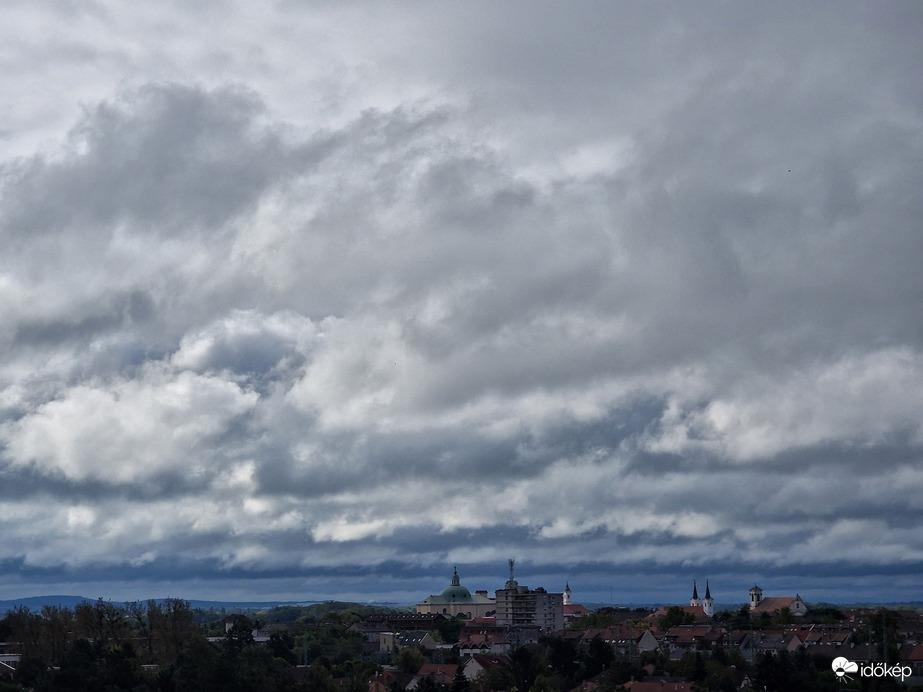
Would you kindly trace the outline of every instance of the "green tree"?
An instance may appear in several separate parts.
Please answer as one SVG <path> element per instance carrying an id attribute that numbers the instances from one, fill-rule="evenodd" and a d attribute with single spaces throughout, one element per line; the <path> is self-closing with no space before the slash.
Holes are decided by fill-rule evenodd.
<path id="1" fill-rule="evenodd" d="M 15 683 L 25 688 L 34 688 L 40 678 L 48 669 L 47 664 L 40 659 L 33 656 L 22 656 L 17 665 L 13 677 Z"/>
<path id="2" fill-rule="evenodd" d="M 898 632 L 897 625 L 898 619 L 895 613 L 885 608 L 879 608 L 867 617 L 865 624 L 858 636 L 859 642 L 871 642 L 875 660 L 891 663 L 897 662 L 898 651 L 902 640 Z"/>
<path id="3" fill-rule="evenodd" d="M 451 692 L 469 692 L 471 688 L 470 683 L 464 673 L 464 666 L 458 665 L 450 688 Z"/>
<path id="4" fill-rule="evenodd" d="M 615 657 L 609 667 L 609 679 L 615 684 L 621 684 L 633 679 L 642 680 L 647 673 L 640 663 L 627 656 L 620 655 Z M 662 671 L 662 664 L 660 667 Z"/>
<path id="5" fill-rule="evenodd" d="M 20 643 L 22 657 L 27 658 L 32 658 L 42 662 L 43 664 L 48 665 L 48 653 L 45 649 L 43 632 L 44 626 L 41 616 L 37 613 L 33 613 L 28 607 L 18 606 L 7 613 L 5 619 L 16 641 Z"/>
<path id="6" fill-rule="evenodd" d="M 737 611 L 721 611 L 715 614 L 714 621 L 722 624 L 729 630 L 737 629 L 742 631 L 750 627 L 750 614 L 748 606 L 743 606 Z"/>
<path id="7" fill-rule="evenodd" d="M 681 625 L 694 624 L 695 620 L 695 616 L 687 612 L 678 606 L 671 606 L 659 620 L 659 626 L 662 631 L 666 631 L 673 627 Z"/>
<path id="8" fill-rule="evenodd" d="M 308 674 L 304 682 L 305 689 L 320 692 L 336 692 L 337 688 L 333 680 L 330 670 L 319 660 L 315 660 L 309 668 Z"/>
<path id="9" fill-rule="evenodd" d="M 146 660 L 152 663 L 154 659 L 153 642 L 150 626 L 150 619 L 148 613 L 148 609 L 146 605 L 137 600 L 132 602 L 126 603 L 125 607 L 126 617 L 133 627 L 143 640 L 146 654 Z"/>
<path id="10" fill-rule="evenodd" d="M 438 641 L 451 644 L 458 642 L 460 632 L 466 621 L 464 617 L 459 616 L 445 619 L 435 622 L 436 631 L 439 636 L 434 638 Z"/>
<path id="11" fill-rule="evenodd" d="M 420 651 L 412 647 L 407 647 L 400 650 L 395 660 L 395 664 L 399 670 L 405 673 L 414 674 L 419 670 L 426 661 L 426 659 Z"/>
<path id="12" fill-rule="evenodd" d="M 195 620 L 195 615 L 188 601 L 172 598 L 168 598 L 159 603 L 153 600 L 148 600 L 146 618 L 149 624 L 153 652 L 155 662 L 165 665 L 175 660 L 183 650 L 195 643 L 203 642 L 204 638 Z"/>
<path id="13" fill-rule="evenodd" d="M 529 690 L 538 676 L 544 672 L 549 663 L 543 648 L 532 645 L 524 645 L 513 649 L 510 655 L 515 686 L 522 690 Z"/>
<path id="14" fill-rule="evenodd" d="M 573 640 L 556 637 L 543 638 L 542 643 L 545 647 L 545 655 L 552 670 L 566 680 L 570 687 L 576 685 L 581 669 L 581 657 L 576 644 Z M 537 673 L 542 671 L 538 669 Z"/>
<path id="15" fill-rule="evenodd" d="M 276 692 L 287 686 L 286 673 L 288 666 L 283 660 L 273 657 L 271 651 L 263 646 L 247 646 L 241 652 L 232 669 L 233 673 L 234 685 L 229 691 L 234 690 L 241 692 Z M 325 678 L 330 678 L 329 670 Z"/>
<path id="16" fill-rule="evenodd" d="M 417 686 L 415 688 L 416 692 L 440 692 L 443 688 L 443 686 L 437 683 L 432 676 L 426 675 L 419 679 Z"/>
<path id="17" fill-rule="evenodd" d="M 70 609 L 47 605 L 42 608 L 41 616 L 43 627 L 43 649 L 50 665 L 57 666 L 62 661 L 66 651 L 70 633 L 74 626 L 74 615 Z"/>
<path id="18" fill-rule="evenodd" d="M 110 642 L 116 646 L 131 635 L 131 628 L 123 609 L 109 601 L 100 598 L 94 602 L 81 602 L 75 607 L 74 612 L 75 630 L 82 636 L 90 640 L 97 646 L 101 647 L 105 646 Z"/>
<path id="19" fill-rule="evenodd" d="M 554 692 L 547 677 L 540 673 L 535 679 L 533 683 L 529 688 L 529 692 Z"/>
<path id="20" fill-rule="evenodd" d="M 228 617 L 226 623 L 226 631 L 224 641 L 225 651 L 228 656 L 232 658 L 236 658 L 244 648 L 253 643 L 253 623 L 247 616 L 240 614 L 235 614 Z"/>
<path id="21" fill-rule="evenodd" d="M 273 632 L 270 636 L 267 646 L 273 656 L 282 659 L 292 666 L 296 665 L 298 659 L 294 651 L 294 640 L 292 634 L 286 631 L 281 632 Z"/>
<path id="22" fill-rule="evenodd" d="M 478 675 L 475 680 L 478 689 L 487 692 L 498 692 L 511 689 L 514 685 L 514 680 L 511 671 L 505 668 L 497 667 L 482 670 Z"/>
<path id="23" fill-rule="evenodd" d="M 587 647 L 584 670 L 584 678 L 592 678 L 609 668 L 615 659 L 615 653 L 610 645 L 601 639 L 595 638 L 588 643 Z"/>
<path id="24" fill-rule="evenodd" d="M 791 611 L 787 606 L 774 612 L 772 619 L 772 626 L 775 628 L 782 628 L 793 623 L 795 619 Z"/>
<path id="25" fill-rule="evenodd" d="M 614 608 L 606 606 L 599 609 L 576 618 L 569 625 L 569 629 L 584 630 L 594 628 L 605 628 L 617 623 L 619 619 L 618 613 Z"/>

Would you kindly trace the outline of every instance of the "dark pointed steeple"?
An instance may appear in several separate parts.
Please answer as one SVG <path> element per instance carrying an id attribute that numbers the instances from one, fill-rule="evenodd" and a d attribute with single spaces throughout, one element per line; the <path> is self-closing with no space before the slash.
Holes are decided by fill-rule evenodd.
<path id="1" fill-rule="evenodd" d="M 694 588 L 692 598 L 694 600 L 698 600 L 699 598 L 697 591 L 696 581 L 694 579 Z"/>
<path id="2" fill-rule="evenodd" d="M 706 582 L 706 589 L 705 598 L 707 599 L 711 599 L 710 590 L 708 580 Z"/>

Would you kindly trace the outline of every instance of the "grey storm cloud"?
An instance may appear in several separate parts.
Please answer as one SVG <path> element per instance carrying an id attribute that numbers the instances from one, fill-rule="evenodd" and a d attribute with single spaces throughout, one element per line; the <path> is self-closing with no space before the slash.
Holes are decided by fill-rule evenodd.
<path id="1" fill-rule="evenodd" d="M 273 6 L 257 16 L 242 3 L 228 3 L 226 13 L 166 7 L 129 12 L 102 2 L 92 14 L 36 5 L 10 14 L 9 33 L 26 21 L 47 29 L 55 50 L 18 39 L 2 58 L 8 95 L 39 85 L 11 108 L 0 161 L 0 499 L 6 536 L 0 557 L 13 592 L 37 579 L 50 588 L 147 598 L 154 589 L 193 589 L 186 597 L 226 594 L 409 599 L 436 589 L 450 563 L 479 580 L 501 582 L 508 555 L 553 589 L 567 579 L 591 599 L 661 600 L 697 576 L 731 592 L 757 580 L 813 598 L 908 597 L 918 592 L 923 504 L 923 317 L 920 86 L 919 9 L 912 5 L 668 5 L 469 5 L 438 8 Z"/>

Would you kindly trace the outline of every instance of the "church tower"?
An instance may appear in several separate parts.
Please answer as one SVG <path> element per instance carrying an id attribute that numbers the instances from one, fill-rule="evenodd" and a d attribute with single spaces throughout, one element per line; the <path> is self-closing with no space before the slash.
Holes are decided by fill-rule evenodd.
<path id="1" fill-rule="evenodd" d="M 762 600 L 762 589 L 756 585 L 749 590 L 750 602 L 750 611 L 756 608 Z"/>
<path id="2" fill-rule="evenodd" d="M 710 618 L 713 617 L 714 611 L 714 600 L 711 595 L 708 580 L 706 582 L 706 588 L 705 597 L 702 604 L 704 609 L 705 614 Z"/>
<path id="3" fill-rule="evenodd" d="M 697 591 L 697 585 L 694 579 L 694 587 L 692 597 L 689 603 L 690 606 L 701 606 L 702 604 Z"/>
<path id="4" fill-rule="evenodd" d="M 563 593 L 563 605 L 571 605 L 571 595 L 572 593 L 568 583 L 566 583 L 565 589 Z"/>

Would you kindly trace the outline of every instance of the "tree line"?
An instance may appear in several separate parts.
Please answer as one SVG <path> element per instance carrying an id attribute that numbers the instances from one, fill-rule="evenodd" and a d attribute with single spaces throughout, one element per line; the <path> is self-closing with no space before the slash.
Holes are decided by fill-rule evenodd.
<path id="1" fill-rule="evenodd" d="M 65 691 L 100 692 L 127 690 L 138 692 L 226 691 L 231 692 L 295 692 L 303 690 L 325 690 L 334 673 L 332 664 L 321 656 L 337 648 L 324 646 L 341 638 L 324 631 L 314 631 L 311 638 L 304 635 L 297 644 L 290 632 L 274 634 L 268 643 L 255 645 L 252 632 L 256 624 L 246 615 L 215 616 L 211 633 L 202 612 L 192 609 L 187 601 L 169 598 L 164 600 L 117 604 L 101 599 L 76 605 L 73 609 L 46 605 L 39 612 L 18 606 L 0 619 L 0 639 L 22 656 L 17 667 L 0 682 L 0 692 L 32 690 L 39 692 Z M 315 654 L 317 664 L 308 667 L 299 678 L 291 673 L 298 658 L 295 648 Z M 368 670 L 355 671 L 353 690 L 366 689 Z M 358 653 L 358 647 L 344 648 L 336 658 L 345 663 Z M 319 629 L 345 629 L 344 625 L 333 623 Z"/>

